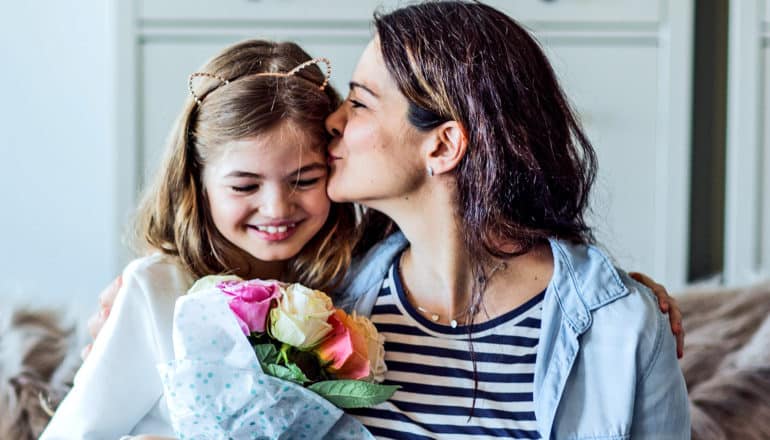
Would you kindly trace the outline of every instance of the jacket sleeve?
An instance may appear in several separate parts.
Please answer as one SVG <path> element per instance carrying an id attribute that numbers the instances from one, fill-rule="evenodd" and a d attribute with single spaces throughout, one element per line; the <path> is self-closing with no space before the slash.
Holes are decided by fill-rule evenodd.
<path id="1" fill-rule="evenodd" d="M 158 352 L 148 300 L 151 293 L 146 291 L 150 284 L 135 272 L 138 265 L 131 263 L 124 272 L 123 284 L 117 296 L 110 315 L 94 344 L 92 351 L 76 375 L 73 388 L 62 402 L 40 440 L 79 439 L 96 439 L 103 440 L 119 439 L 122 435 L 129 434 L 136 425 L 153 407 L 162 393 L 162 385 L 155 366 L 158 361 Z"/>
<path id="2" fill-rule="evenodd" d="M 642 365 L 636 395 L 631 438 L 651 438 L 664 440 L 669 439 L 691 439 L 691 426 L 688 395 L 684 379 L 676 357 L 675 340 L 670 330 L 667 316 L 658 313 L 657 337 L 647 365 Z"/>

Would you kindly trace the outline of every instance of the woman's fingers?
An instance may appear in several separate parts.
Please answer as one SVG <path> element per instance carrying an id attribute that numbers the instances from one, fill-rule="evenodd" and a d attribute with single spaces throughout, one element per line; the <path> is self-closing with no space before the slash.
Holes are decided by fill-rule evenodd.
<path id="1" fill-rule="evenodd" d="M 100 332 L 110 313 L 113 304 L 122 284 L 122 277 L 119 276 L 103 289 L 98 298 L 99 306 L 99 310 L 90 317 L 87 322 L 88 331 L 91 337 L 95 340 Z M 81 358 L 84 360 L 89 355 L 93 345 L 89 343 L 81 352 Z"/>
<path id="2" fill-rule="evenodd" d="M 99 303 L 100 307 L 110 309 L 115 300 L 118 292 L 122 284 L 122 276 L 119 276 L 114 279 L 113 282 L 102 291 L 99 296 Z"/>
<path id="3" fill-rule="evenodd" d="M 88 330 L 91 337 L 95 340 L 102 328 L 108 317 L 110 312 L 110 308 L 99 308 L 101 309 L 89 317 L 88 324 Z"/>
<path id="4" fill-rule="evenodd" d="M 84 360 L 87 358 L 91 351 L 93 344 L 89 343 L 83 349 L 80 354 L 82 360 Z"/>

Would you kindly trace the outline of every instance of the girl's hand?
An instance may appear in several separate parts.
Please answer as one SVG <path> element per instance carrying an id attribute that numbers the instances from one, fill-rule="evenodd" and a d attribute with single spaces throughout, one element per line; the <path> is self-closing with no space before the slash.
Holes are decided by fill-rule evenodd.
<path id="1" fill-rule="evenodd" d="M 649 277 L 641 273 L 631 272 L 629 274 L 632 278 L 650 288 L 657 297 L 660 309 L 664 313 L 668 313 L 672 332 L 675 335 L 677 344 L 677 357 L 682 359 L 683 353 L 685 331 L 682 324 L 682 315 L 677 302 L 675 298 L 671 297 L 662 285 L 657 283 Z"/>
<path id="2" fill-rule="evenodd" d="M 102 328 L 105 322 L 108 317 L 118 292 L 122 284 L 122 277 L 119 276 L 99 294 L 99 310 L 88 319 L 88 330 L 91 337 L 95 340 Z M 81 352 L 81 357 L 84 361 L 90 352 L 93 344 L 89 343 Z"/>

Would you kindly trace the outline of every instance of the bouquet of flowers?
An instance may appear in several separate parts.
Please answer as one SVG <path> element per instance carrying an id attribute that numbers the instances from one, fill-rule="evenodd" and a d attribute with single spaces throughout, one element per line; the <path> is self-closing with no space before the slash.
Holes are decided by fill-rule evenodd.
<path id="1" fill-rule="evenodd" d="M 384 378 L 384 341 L 369 320 L 333 307 L 331 299 L 324 293 L 301 285 L 259 280 L 244 280 L 231 276 L 209 276 L 197 281 L 187 294 L 177 300 L 174 314 L 173 337 L 175 360 L 159 366 L 173 427 L 180 439 L 258 439 L 303 438 L 365 439 L 373 437 L 359 422 L 344 413 L 341 408 L 371 406 L 388 399 L 398 387 L 378 384 Z"/>

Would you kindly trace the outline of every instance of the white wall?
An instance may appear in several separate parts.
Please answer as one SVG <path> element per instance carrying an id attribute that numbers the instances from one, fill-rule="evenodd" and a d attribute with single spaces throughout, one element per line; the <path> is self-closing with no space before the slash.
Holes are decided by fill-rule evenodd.
<path id="1" fill-rule="evenodd" d="M 19 296 L 31 298 L 37 303 L 53 304 L 78 297 L 79 311 L 85 314 L 94 309 L 97 292 L 117 273 L 113 197 L 115 191 L 112 135 L 113 127 L 111 42 L 113 37 L 105 0 L 81 0 L 74 2 L 39 0 L 4 3 L 0 17 L 0 207 L 0 306 Z"/>

